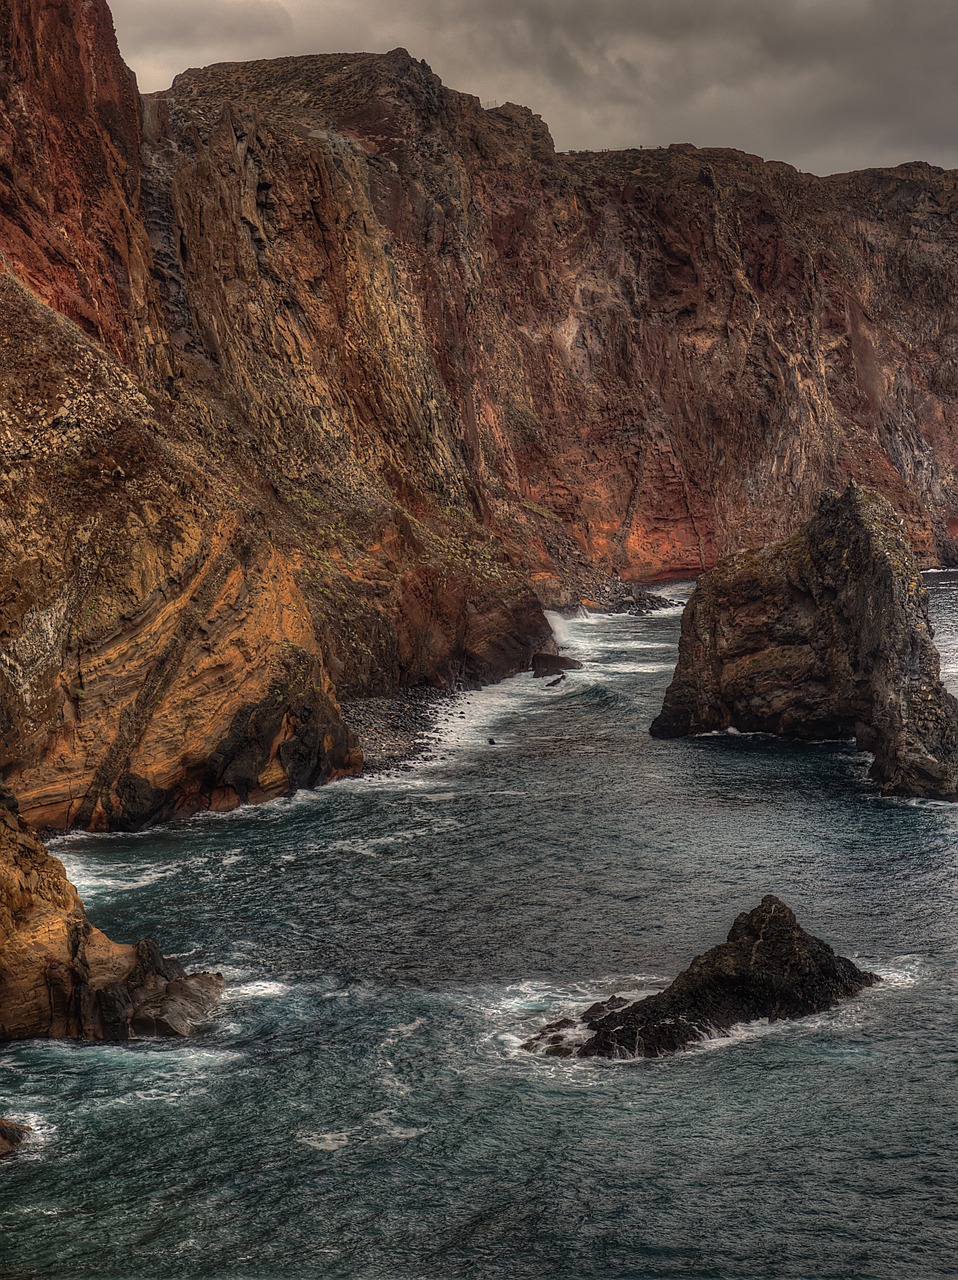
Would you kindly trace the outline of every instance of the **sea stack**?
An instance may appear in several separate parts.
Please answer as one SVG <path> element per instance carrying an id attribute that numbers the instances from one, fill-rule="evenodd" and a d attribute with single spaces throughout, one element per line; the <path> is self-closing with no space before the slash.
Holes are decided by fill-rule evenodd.
<path id="1" fill-rule="evenodd" d="M 561 1057 L 654 1058 L 671 1054 L 695 1042 L 728 1032 L 733 1026 L 762 1019 L 773 1021 L 798 1018 L 824 1011 L 880 980 L 877 975 L 858 969 L 850 960 L 836 955 L 828 944 L 803 930 L 790 908 L 774 895 L 766 895 L 756 909 L 738 915 L 725 942 L 697 957 L 665 990 L 631 1004 L 617 996 L 589 1007 L 578 1020 L 567 1018 L 546 1027 L 522 1046 L 530 1051 Z"/>
<path id="2" fill-rule="evenodd" d="M 871 775 L 885 794 L 958 800 L 958 701 L 944 689 L 919 567 L 894 510 L 880 496 L 853 483 L 841 494 L 824 493 L 810 522 L 793 538 L 763 549 L 726 557 L 700 579 L 684 611 L 678 663 L 661 712 L 650 728 L 654 737 L 678 737 L 731 728 L 798 739 L 855 739 L 860 750 L 874 753 Z"/>

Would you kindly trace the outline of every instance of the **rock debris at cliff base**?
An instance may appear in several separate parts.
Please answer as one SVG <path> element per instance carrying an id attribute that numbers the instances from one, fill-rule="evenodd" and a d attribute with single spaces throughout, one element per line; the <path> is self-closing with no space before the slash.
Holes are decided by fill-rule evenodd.
<path id="1" fill-rule="evenodd" d="M 349 700 L 342 702 L 342 713 L 346 722 L 356 734 L 362 746 L 364 761 L 364 774 L 372 774 L 407 764 L 415 758 L 428 757 L 440 721 L 462 695 L 452 691 L 425 687 L 400 692 L 393 695 Z"/>

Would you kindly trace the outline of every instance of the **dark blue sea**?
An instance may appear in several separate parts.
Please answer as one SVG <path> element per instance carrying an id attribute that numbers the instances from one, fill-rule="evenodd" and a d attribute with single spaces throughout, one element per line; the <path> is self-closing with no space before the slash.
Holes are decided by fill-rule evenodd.
<path id="1" fill-rule="evenodd" d="M 526 675 L 450 704 L 430 758 L 405 771 L 342 783 L 253 810 L 198 819 L 137 835 L 66 837 L 55 844 L 97 925 L 122 940 L 151 935 L 190 966 L 223 971 L 229 988 L 216 1022 L 192 1041 L 96 1045 L 35 1042 L 2 1048 L 0 1111 L 37 1127 L 23 1154 L 0 1165 L 0 1277 L 255 1280 L 268 1277 L 409 1280 L 649 1280 L 661 1278 L 892 1280 L 958 1277 L 958 806 L 881 799 L 867 780 L 867 761 L 846 744 L 785 745 L 770 738 L 727 735 L 657 743 L 647 733 L 675 663 L 679 610 L 646 617 L 588 617 L 561 624 L 561 641 L 587 665 L 555 689 Z M 786 899 L 804 925 L 886 980 L 835 1011 L 799 1023 L 750 1026 L 669 1060 L 620 1064 L 534 1058 L 518 1046 L 541 1023 L 615 992 L 643 992 L 665 983 L 769 891 Z M 929 577 L 946 681 L 958 690 L 958 578 Z"/>

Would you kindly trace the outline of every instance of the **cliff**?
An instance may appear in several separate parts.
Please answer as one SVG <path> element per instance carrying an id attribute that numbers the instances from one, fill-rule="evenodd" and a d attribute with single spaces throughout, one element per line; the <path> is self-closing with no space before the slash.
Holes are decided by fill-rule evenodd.
<path id="1" fill-rule="evenodd" d="M 853 484 L 841 495 L 825 494 L 808 526 L 784 543 L 727 558 L 700 578 L 684 612 L 678 664 L 651 734 L 665 738 L 732 728 L 802 739 L 855 738 L 860 749 L 875 753 L 871 773 L 885 793 L 958 799 L 958 701 L 944 689 L 918 565 L 904 538 L 899 519 L 886 501 Z"/>
<path id="2" fill-rule="evenodd" d="M 11 0 L 0 16 L 0 719 L 2 775 L 33 826 L 124 827 L 281 794 L 361 767 L 361 750 L 336 701 L 417 684 L 479 683 L 521 669 L 550 642 L 542 608 L 603 596 L 606 585 L 701 571 L 725 552 L 790 535 L 810 514 L 823 486 L 859 478 L 889 498 L 923 562 L 952 560 L 958 523 L 954 420 L 958 403 L 956 176 L 922 165 L 821 179 L 735 152 L 684 148 L 557 155 L 545 124 L 521 106 L 483 110 L 476 99 L 451 91 L 408 53 L 307 56 L 186 71 L 168 91 L 141 99 L 119 56 L 103 0 Z"/>
<path id="3" fill-rule="evenodd" d="M 38 839 L 7 805 L 0 806 L 0 1041 L 39 1037 L 102 1039 L 126 1039 L 132 1034 L 185 1034 L 208 1017 L 223 984 L 215 974 L 187 975 L 177 961 L 164 958 L 154 943 L 146 940 L 135 945 L 115 944 L 87 921 L 83 907 L 60 862 L 45 851 Z"/>

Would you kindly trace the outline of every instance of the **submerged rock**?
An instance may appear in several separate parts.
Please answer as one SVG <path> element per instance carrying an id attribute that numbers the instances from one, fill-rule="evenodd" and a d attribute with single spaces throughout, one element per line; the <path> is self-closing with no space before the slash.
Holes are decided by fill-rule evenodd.
<path id="1" fill-rule="evenodd" d="M 535 654 L 531 661 L 531 670 L 534 678 L 541 678 L 563 674 L 569 670 L 583 670 L 583 663 L 577 660 L 560 655 L 540 652 Z"/>
<path id="2" fill-rule="evenodd" d="M 700 578 L 684 612 L 678 663 L 661 712 L 650 728 L 654 737 L 675 737 L 730 728 L 802 739 L 856 739 L 859 749 L 875 753 L 871 775 L 886 794 L 958 799 L 958 702 L 943 687 L 919 568 L 892 507 L 880 497 L 852 483 L 841 496 L 826 493 L 805 529 L 790 540 L 758 551 L 728 557 Z"/>
<path id="3" fill-rule="evenodd" d="M 0 1117 L 0 1157 L 14 1154 L 22 1142 L 26 1138 L 30 1131 L 29 1127 L 21 1125 Z"/>
<path id="4" fill-rule="evenodd" d="M 790 908 L 774 895 L 766 895 L 758 907 L 737 917 L 725 942 L 698 957 L 663 991 L 631 1004 L 618 995 L 589 1007 L 577 1022 L 567 1018 L 546 1027 L 522 1046 L 528 1050 L 563 1057 L 652 1058 L 670 1054 L 704 1038 L 728 1032 L 734 1025 L 759 1020 L 794 1019 L 821 1012 L 881 980 L 876 975 L 859 969 L 849 960 L 836 955 L 831 946 L 802 929 Z"/>
<path id="5" fill-rule="evenodd" d="M 0 804 L 0 1041 L 43 1037 L 123 1040 L 139 1034 L 186 1035 L 208 1018 L 223 983 L 218 974 L 187 974 L 178 961 L 163 956 L 156 944 L 146 939 L 134 945 L 117 944 L 90 924 L 78 896 L 62 866 L 11 808 Z"/>

